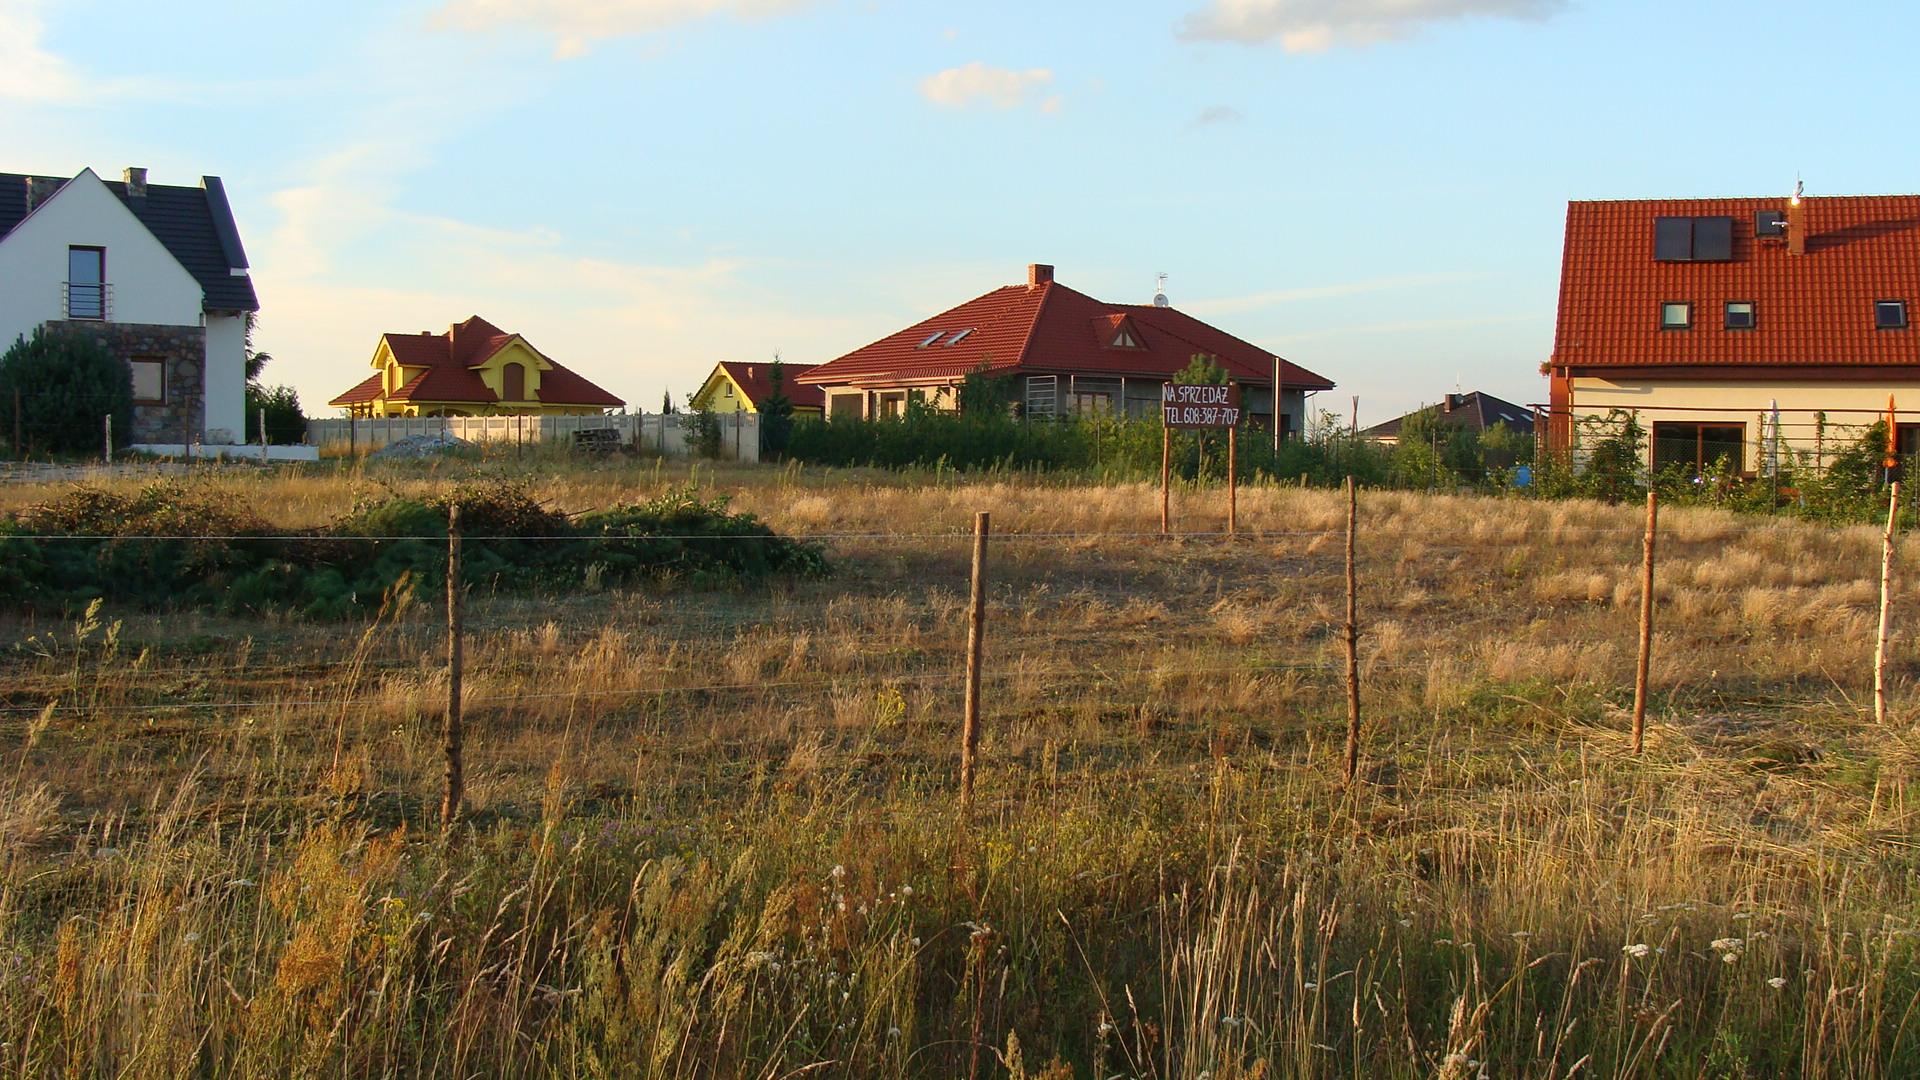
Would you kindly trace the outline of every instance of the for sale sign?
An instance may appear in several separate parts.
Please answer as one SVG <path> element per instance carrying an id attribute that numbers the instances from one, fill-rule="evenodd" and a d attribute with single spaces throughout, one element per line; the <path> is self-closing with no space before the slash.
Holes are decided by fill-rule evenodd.
<path id="1" fill-rule="evenodd" d="M 1163 419 L 1165 427 L 1182 429 L 1231 428 L 1237 426 L 1241 413 L 1240 387 L 1236 385 L 1190 384 L 1164 383 L 1163 388 Z"/>

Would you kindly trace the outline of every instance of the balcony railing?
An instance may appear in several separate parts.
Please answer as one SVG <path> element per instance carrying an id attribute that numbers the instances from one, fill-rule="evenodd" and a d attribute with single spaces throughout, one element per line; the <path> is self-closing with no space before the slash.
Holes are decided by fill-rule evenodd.
<path id="1" fill-rule="evenodd" d="M 105 321 L 111 319 L 112 297 L 112 285 L 105 283 L 64 282 L 62 286 L 62 307 L 67 319 Z"/>

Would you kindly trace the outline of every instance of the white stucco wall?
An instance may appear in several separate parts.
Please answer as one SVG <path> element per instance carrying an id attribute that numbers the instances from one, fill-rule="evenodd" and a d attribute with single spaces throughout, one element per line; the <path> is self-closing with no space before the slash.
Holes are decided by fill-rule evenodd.
<path id="1" fill-rule="evenodd" d="M 1650 382 L 1619 382 L 1585 377 L 1572 380 L 1572 412 L 1576 418 L 1602 418 L 1615 408 L 1635 413 L 1649 433 L 1656 422 L 1674 422 L 1743 425 L 1746 447 L 1743 471 L 1758 472 L 1765 468 L 1766 441 L 1762 429 L 1771 427 L 1771 410 L 1776 403 L 1780 413 L 1780 444 L 1793 452 L 1829 456 L 1884 416 L 1892 394 L 1900 425 L 1920 423 L 1920 380 L 1792 382 L 1717 380 Z"/>
<path id="2" fill-rule="evenodd" d="M 244 389 L 245 377 L 244 317 L 236 315 L 208 315 L 206 319 L 205 431 L 203 440 L 209 444 L 227 444 L 245 441 Z"/>
<path id="3" fill-rule="evenodd" d="M 47 321 L 65 318 L 62 287 L 68 272 L 68 248 L 75 245 L 104 247 L 110 322 L 201 326 L 204 294 L 198 282 L 90 170 L 75 178 L 42 204 L 0 242 L 0 343 L 9 344 Z"/>

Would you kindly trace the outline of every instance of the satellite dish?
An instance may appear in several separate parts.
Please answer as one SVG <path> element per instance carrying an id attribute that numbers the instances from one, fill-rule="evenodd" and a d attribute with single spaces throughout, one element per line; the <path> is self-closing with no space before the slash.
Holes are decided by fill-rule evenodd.
<path id="1" fill-rule="evenodd" d="M 1169 276 L 1163 272 L 1156 275 L 1156 292 L 1152 300 L 1153 306 L 1160 308 L 1166 308 L 1171 305 L 1165 293 L 1165 287 Z"/>
<path id="2" fill-rule="evenodd" d="M 1152 300 L 1153 306 L 1160 308 L 1166 308 L 1170 307 L 1170 302 L 1167 296 L 1163 293 L 1156 293 Z"/>

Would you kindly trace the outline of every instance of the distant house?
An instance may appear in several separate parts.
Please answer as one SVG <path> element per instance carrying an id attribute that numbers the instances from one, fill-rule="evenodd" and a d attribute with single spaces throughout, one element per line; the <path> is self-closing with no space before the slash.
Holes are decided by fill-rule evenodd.
<path id="1" fill-rule="evenodd" d="M 1158 417 L 1162 384 L 1199 354 L 1212 355 L 1243 388 L 1243 409 L 1254 424 L 1269 425 L 1274 415 L 1274 374 L 1280 367 L 1282 431 L 1301 431 L 1307 394 L 1333 388 L 1333 382 L 1171 307 L 1161 295 L 1151 305 L 1102 302 L 1056 282 L 1052 265 L 1032 264 L 1024 284 L 1003 286 L 805 372 L 795 380 L 822 389 L 829 418 L 897 416 L 912 395 L 941 410 L 957 409 L 959 386 L 975 371 L 1012 379 L 1018 406 L 1031 418 L 1119 412 L 1131 417 Z"/>
<path id="2" fill-rule="evenodd" d="M 520 335 L 503 331 L 476 315 L 442 333 L 383 334 L 370 361 L 375 373 L 328 403 L 358 417 L 532 415 L 590 415 L 625 406 L 620 399 L 538 351 Z"/>
<path id="3" fill-rule="evenodd" d="M 1920 407 L 1920 334 L 1913 305 L 1920 304 L 1920 195 L 1785 198 L 1574 202 L 1569 204 L 1554 351 L 1549 366 L 1548 448 L 1575 451 L 1589 420 L 1620 410 L 1633 414 L 1651 435 L 1647 465 L 1702 470 L 1724 457 L 1741 473 L 1762 472 L 1784 451 L 1814 451 L 1823 438 L 1830 449 L 1841 428 L 1863 428 L 1885 414 L 1890 394 L 1902 407 L 1898 433 L 1904 451 L 1920 450 L 1920 424 L 1908 422 Z"/>
<path id="4" fill-rule="evenodd" d="M 102 181 L 90 168 L 71 178 L 0 173 L 0 350 L 40 328 L 90 338 L 130 365 L 134 394 L 133 431 L 122 435 L 123 442 L 142 445 L 233 444 L 245 441 L 246 321 L 259 307 L 239 234 L 221 179 L 208 176 L 196 186 L 149 185 L 145 168 L 128 168 L 119 182 Z"/>
<path id="5" fill-rule="evenodd" d="M 1466 393 L 1448 393 L 1438 404 L 1425 407 L 1362 430 L 1359 437 L 1390 445 L 1397 444 L 1403 426 L 1415 417 L 1430 416 L 1440 425 L 1477 433 L 1502 424 L 1511 432 L 1531 439 L 1534 433 L 1533 410 L 1478 391 Z"/>
<path id="6" fill-rule="evenodd" d="M 716 412 L 737 412 L 758 413 L 772 392 L 771 364 L 721 361 L 691 399 L 694 406 Z M 818 386 L 798 382 L 796 376 L 809 372 L 818 365 L 782 364 L 783 392 L 791 404 L 794 415 L 821 416 L 825 399 Z"/>

